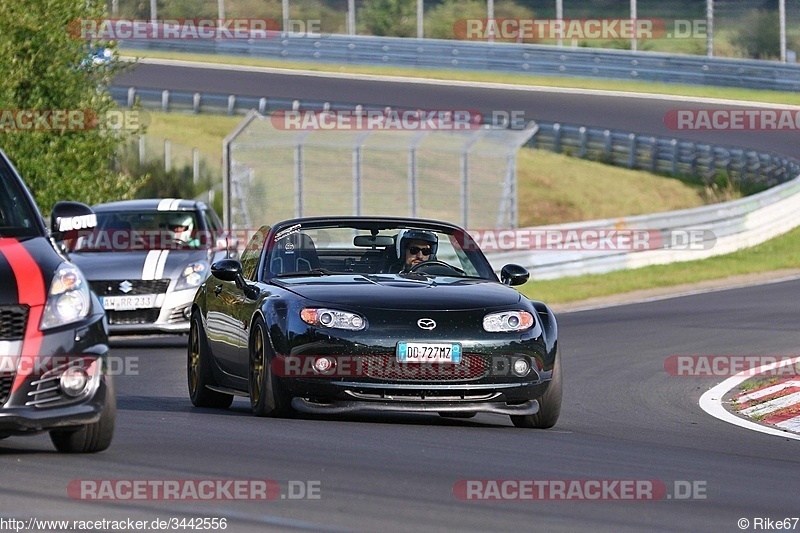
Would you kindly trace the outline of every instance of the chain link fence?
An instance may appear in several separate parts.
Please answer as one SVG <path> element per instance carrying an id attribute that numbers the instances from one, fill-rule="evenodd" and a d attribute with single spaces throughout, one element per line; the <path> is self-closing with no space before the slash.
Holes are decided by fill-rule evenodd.
<path id="1" fill-rule="evenodd" d="M 509 228 L 517 225 L 516 184 L 516 153 L 536 132 L 535 124 L 519 130 L 479 126 L 463 131 L 334 131 L 312 130 L 289 131 L 277 128 L 271 118 L 252 111 L 225 141 L 226 180 L 228 204 L 224 211 L 225 225 L 232 228 L 252 228 L 286 219 L 304 216 L 355 215 L 406 216 L 450 220 L 472 228 Z"/>

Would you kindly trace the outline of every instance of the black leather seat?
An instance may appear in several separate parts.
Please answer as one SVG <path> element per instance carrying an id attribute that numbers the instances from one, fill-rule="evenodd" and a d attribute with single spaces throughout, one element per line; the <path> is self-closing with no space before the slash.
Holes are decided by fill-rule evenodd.
<path id="1" fill-rule="evenodd" d="M 312 238 L 306 234 L 302 233 L 295 233 L 281 239 L 276 242 L 270 263 L 270 271 L 274 274 L 308 271 L 315 269 L 320 268 L 320 263 L 316 248 Z"/>

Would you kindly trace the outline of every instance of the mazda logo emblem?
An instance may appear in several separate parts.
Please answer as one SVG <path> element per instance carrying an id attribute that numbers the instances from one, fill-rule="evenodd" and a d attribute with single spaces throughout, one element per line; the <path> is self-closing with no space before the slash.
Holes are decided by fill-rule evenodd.
<path id="1" fill-rule="evenodd" d="M 422 329 L 427 330 L 433 330 L 437 325 L 435 321 L 431 319 L 427 318 L 422 318 L 417 321 L 417 325 Z"/>

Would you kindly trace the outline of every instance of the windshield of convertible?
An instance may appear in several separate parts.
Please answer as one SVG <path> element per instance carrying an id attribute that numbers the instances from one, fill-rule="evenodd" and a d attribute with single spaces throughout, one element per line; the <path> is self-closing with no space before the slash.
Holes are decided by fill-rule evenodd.
<path id="1" fill-rule="evenodd" d="M 97 216 L 98 223 L 95 229 L 79 237 L 73 248 L 75 252 L 126 252 L 148 250 L 169 250 L 199 248 L 208 248 L 211 237 L 198 226 L 198 218 L 194 211 L 169 211 L 143 210 L 136 211 L 98 212 Z"/>
<path id="2" fill-rule="evenodd" d="M 457 228 L 445 226 L 378 223 L 332 223 L 328 225 L 318 222 L 296 224 L 277 228 L 267 243 L 268 251 L 264 265 L 266 278 L 286 278 L 340 274 L 381 275 L 396 275 L 414 277 L 436 277 L 497 279 L 489 263 L 466 232 Z"/>

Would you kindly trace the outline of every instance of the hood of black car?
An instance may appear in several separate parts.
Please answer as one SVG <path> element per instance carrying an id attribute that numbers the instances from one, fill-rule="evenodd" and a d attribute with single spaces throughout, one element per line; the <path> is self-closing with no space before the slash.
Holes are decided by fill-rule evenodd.
<path id="1" fill-rule="evenodd" d="M 305 298 L 327 305 L 366 309 L 396 309 L 400 310 L 419 309 L 434 311 L 479 309 L 515 305 L 522 298 L 516 289 L 491 281 L 476 279 L 408 277 L 390 275 L 384 276 L 356 276 L 336 275 L 316 278 L 289 278 L 272 280 L 277 284 Z"/>

